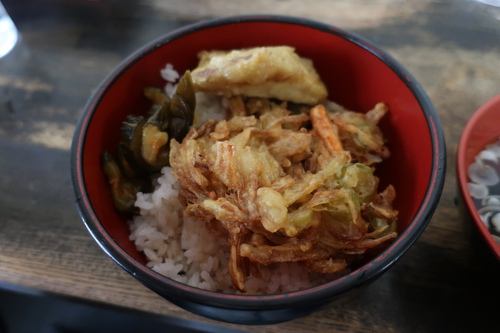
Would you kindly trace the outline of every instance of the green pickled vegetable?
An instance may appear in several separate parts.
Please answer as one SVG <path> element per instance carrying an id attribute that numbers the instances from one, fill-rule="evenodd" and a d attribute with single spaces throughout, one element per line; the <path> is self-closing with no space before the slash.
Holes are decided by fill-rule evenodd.
<path id="1" fill-rule="evenodd" d="M 144 95 L 154 103 L 154 104 L 149 113 L 150 117 L 154 115 L 154 120 L 161 131 L 167 131 L 168 126 L 170 119 L 170 112 L 171 98 L 162 90 L 156 87 L 148 87 L 144 89 Z"/>
<path id="2" fill-rule="evenodd" d="M 170 106 L 170 121 L 168 125 L 168 132 L 170 137 L 180 142 L 184 138 L 188 131 L 194 120 L 194 115 L 196 104 L 196 100 L 194 87 L 191 76 L 190 71 L 186 71 L 179 83 L 176 92 L 172 98 Z"/>
<path id="3" fill-rule="evenodd" d="M 145 116 L 129 115 L 122 124 L 121 131 L 121 139 L 117 148 L 117 161 L 107 151 L 102 154 L 102 168 L 110 183 L 114 203 L 117 210 L 123 212 L 131 212 L 138 191 L 150 191 L 152 186 L 150 180 L 151 175 L 159 171 L 164 167 L 169 165 L 170 141 L 173 137 L 176 141 L 182 141 L 193 123 L 196 104 L 195 92 L 190 72 L 186 71 L 179 83 L 175 95 L 171 98 L 162 90 L 156 87 L 146 87 L 143 92 L 145 97 L 152 101 L 152 106 Z"/>
<path id="4" fill-rule="evenodd" d="M 121 142 L 123 145 L 124 149 L 128 150 L 131 153 L 125 155 L 132 157 L 140 165 L 141 158 L 142 136 L 142 132 L 144 125 L 147 121 L 141 116 L 136 116 L 130 115 L 125 122 L 123 122 L 121 130 Z"/>
<path id="5" fill-rule="evenodd" d="M 139 179 L 126 179 L 117 163 L 108 152 L 103 152 L 101 159 L 101 166 L 109 182 L 114 205 L 117 210 L 124 213 L 132 213 L 134 210 L 134 203 L 136 199 L 136 194 L 142 189 L 143 181 Z"/>
<path id="6" fill-rule="evenodd" d="M 149 99 L 156 105 L 159 105 L 164 106 L 168 108 L 170 107 L 171 99 L 166 93 L 165 91 L 157 87 L 151 86 L 144 88 L 144 95 Z"/>
<path id="7" fill-rule="evenodd" d="M 163 122 L 163 106 L 155 105 L 152 109 L 151 115 L 147 120 L 142 129 L 141 148 L 141 158 L 149 170 L 154 171 L 158 171 L 169 164 L 169 137 L 167 133 L 161 130 Z"/>
<path id="8" fill-rule="evenodd" d="M 131 178 L 135 178 L 139 177 L 145 173 L 144 169 L 137 163 L 135 159 L 131 150 L 122 142 L 120 142 L 117 149 L 117 162 L 121 170 L 126 177 Z"/>

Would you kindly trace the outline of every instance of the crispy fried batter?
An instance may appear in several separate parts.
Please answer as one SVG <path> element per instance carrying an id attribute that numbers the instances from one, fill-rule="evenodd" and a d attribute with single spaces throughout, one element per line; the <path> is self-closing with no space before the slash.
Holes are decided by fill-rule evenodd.
<path id="1" fill-rule="evenodd" d="M 216 123 L 210 122 L 190 131 L 182 143 L 172 141 L 170 160 L 174 175 L 181 185 L 180 200 L 186 207 L 186 214 L 203 220 L 214 234 L 225 239 L 230 249 L 229 271 L 235 287 L 244 293 L 246 274 L 258 274 L 258 265 L 285 262 L 299 262 L 309 270 L 322 273 L 338 272 L 346 268 L 349 256 L 361 253 L 397 236 L 395 225 L 398 212 L 391 207 L 396 193 L 392 186 L 373 196 L 360 197 L 358 186 L 376 186 L 379 182 L 368 178 L 376 160 L 370 156 L 386 157 L 383 137 L 377 126 L 381 116 L 387 111 L 384 105 L 378 105 L 366 115 L 344 110 L 329 112 L 322 106 L 316 106 L 306 113 L 294 114 L 286 108 L 286 104 L 274 104 L 264 99 L 232 99 L 233 118 Z M 347 174 L 346 168 L 355 163 L 365 163 L 371 167 L 354 168 Z M 333 129 L 338 126 L 338 135 Z"/>
<path id="2" fill-rule="evenodd" d="M 373 109 L 364 114 L 359 112 L 355 112 L 347 110 L 337 105 L 333 106 L 330 103 L 330 107 L 336 112 L 330 112 L 329 116 L 338 130 L 339 139 L 346 150 L 350 151 L 351 155 L 358 161 L 368 165 L 378 163 L 388 158 L 390 154 L 385 144 L 383 136 L 378 124 L 380 120 L 388 111 L 388 106 L 383 103 L 377 103 Z"/>
<path id="3" fill-rule="evenodd" d="M 322 102 L 326 99 L 327 95 L 326 87 L 320 79 L 314 68 L 311 60 L 299 57 L 292 47 L 284 46 L 260 47 L 242 50 L 224 51 L 204 51 L 199 54 L 200 62 L 198 66 L 191 74 L 196 90 L 226 96 L 253 96 L 267 98 L 276 98 L 281 100 L 312 105 Z"/>

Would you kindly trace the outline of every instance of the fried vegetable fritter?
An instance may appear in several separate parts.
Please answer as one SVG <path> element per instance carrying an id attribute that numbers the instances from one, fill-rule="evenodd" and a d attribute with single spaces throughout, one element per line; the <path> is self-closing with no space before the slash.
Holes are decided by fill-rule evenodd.
<path id="1" fill-rule="evenodd" d="M 179 197 L 186 209 L 186 214 L 205 221 L 211 230 L 215 230 L 218 236 L 224 238 L 230 247 L 230 272 L 233 284 L 238 290 L 245 292 L 246 267 L 251 263 L 265 265 L 284 262 L 299 262 L 309 270 L 322 273 L 333 273 L 345 269 L 352 257 L 397 236 L 395 231 L 397 211 L 392 208 L 395 192 L 392 185 L 378 194 L 378 179 L 373 172 L 375 163 L 388 156 L 374 113 L 388 109 L 378 104 L 373 110 L 365 114 L 342 110 L 329 113 L 323 105 L 303 109 L 300 114 L 292 113 L 284 102 L 280 104 L 261 102 L 260 108 L 254 108 L 260 101 L 252 98 L 246 98 L 238 102 L 238 110 L 232 118 L 218 122 L 210 121 L 198 128 L 192 128 L 182 143 L 172 140 L 170 160 L 174 175 L 181 185 Z M 370 138 L 360 141 L 359 132 Z"/>
<path id="2" fill-rule="evenodd" d="M 226 96 L 241 96 L 271 98 L 303 104 L 313 105 L 323 102 L 327 96 L 327 90 L 316 71 L 311 60 L 299 57 L 291 46 L 276 46 L 274 47 L 260 47 L 248 49 L 227 51 L 204 51 L 199 54 L 200 61 L 199 65 L 192 73 L 193 82 L 197 91 Z"/>

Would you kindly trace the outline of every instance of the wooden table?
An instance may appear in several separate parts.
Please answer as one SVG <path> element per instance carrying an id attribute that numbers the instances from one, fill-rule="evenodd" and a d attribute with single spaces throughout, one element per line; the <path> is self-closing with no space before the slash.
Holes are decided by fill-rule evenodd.
<path id="1" fill-rule="evenodd" d="M 483 332 L 499 330 L 500 275 L 491 268 L 481 265 L 481 258 L 470 245 L 471 235 L 456 204 L 457 191 L 455 161 L 457 143 L 465 123 L 478 107 L 500 92 L 500 9 L 471 0 L 440 1 L 418 0 L 331 1 L 327 0 L 256 0 L 252 1 L 118 0 L 95 1 L 73 0 L 3 0 L 4 4 L 19 28 L 23 39 L 14 51 L 0 61 L 0 285 L 5 288 L 40 290 L 81 300 L 121 306 L 131 309 L 249 332 L 317 332 L 325 330 L 343 332 Z M 126 56 L 148 42 L 178 27 L 207 18 L 248 13 L 266 13 L 304 16 L 350 30 L 374 42 L 394 56 L 414 75 L 428 93 L 441 119 L 447 143 L 448 164 L 445 188 L 435 215 L 421 237 L 394 267 L 367 288 L 342 304 L 335 304 L 308 317 L 281 324 L 262 327 L 249 327 L 219 323 L 196 316 L 167 302 L 141 285 L 109 259 L 93 240 L 82 223 L 75 207 L 70 180 L 70 145 L 76 122 L 87 99 L 103 78 Z"/>

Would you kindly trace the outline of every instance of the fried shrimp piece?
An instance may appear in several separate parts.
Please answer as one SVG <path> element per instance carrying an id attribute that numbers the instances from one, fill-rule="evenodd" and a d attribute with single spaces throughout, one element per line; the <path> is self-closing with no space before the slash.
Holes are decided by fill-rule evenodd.
<path id="1" fill-rule="evenodd" d="M 261 47 L 239 50 L 227 51 L 204 51 L 199 54 L 200 61 L 198 67 L 192 71 L 193 82 L 197 91 L 226 96 L 241 96 L 271 98 L 303 104 L 314 105 L 324 101 L 327 96 L 327 89 L 320 79 L 310 59 L 302 58 L 296 54 L 294 48 L 287 46 L 275 46 L 273 47 Z"/>

